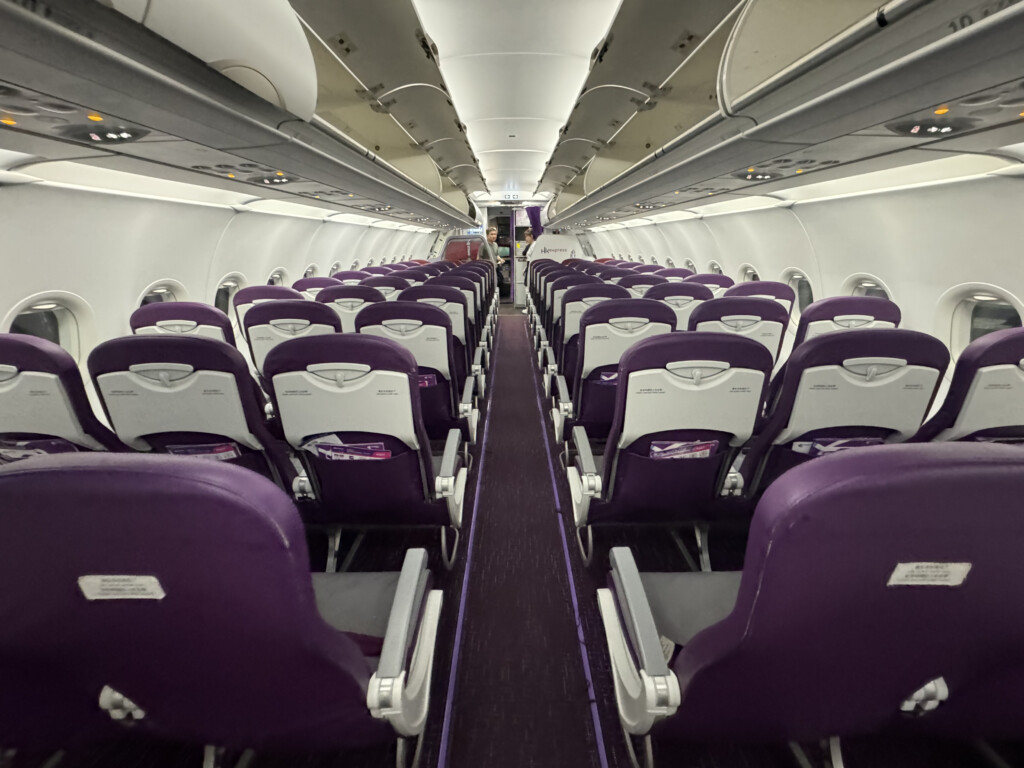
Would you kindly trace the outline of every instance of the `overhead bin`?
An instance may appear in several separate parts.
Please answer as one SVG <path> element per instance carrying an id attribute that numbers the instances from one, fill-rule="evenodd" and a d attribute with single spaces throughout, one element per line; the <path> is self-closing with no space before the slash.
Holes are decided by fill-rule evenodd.
<path id="1" fill-rule="evenodd" d="M 928 3 L 897 2 L 871 13 L 872 32 L 861 21 L 832 36 L 825 46 L 802 52 L 810 43 L 774 53 L 765 54 L 775 65 L 756 70 L 736 52 L 753 44 L 754 5 L 776 6 L 775 0 L 754 0 L 733 31 L 718 73 L 719 93 L 725 90 L 720 113 L 647 155 L 639 162 L 568 208 L 558 208 L 552 224 L 584 226 L 722 194 L 747 195 L 814 181 L 819 172 L 832 178 L 859 172 L 862 162 L 888 158 L 880 167 L 900 165 L 899 153 L 910 150 L 947 151 L 981 151 L 1024 140 L 1024 77 L 1024 4 L 1009 5 L 1003 0 L 965 12 L 945 0 Z M 829 33 L 829 26 L 811 25 L 820 35 Z"/>
<path id="2" fill-rule="evenodd" d="M 370 151 L 319 120 L 307 122 L 240 87 L 169 41 L 161 40 L 128 18 L 93 1 L 51 0 L 45 16 L 11 3 L 0 3 L 0 105 L 20 113 L 0 126 L 3 145 L 41 159 L 68 159 L 134 173 L 223 188 L 234 188 L 260 196 L 291 198 L 327 208 L 347 208 L 426 227 L 465 226 L 473 221 L 439 195 L 445 188 L 426 189 L 380 160 Z"/>
<path id="3" fill-rule="evenodd" d="M 200 59 L 221 73 L 267 101 L 305 120 L 311 119 L 316 108 L 317 94 L 317 77 L 312 55 L 301 25 L 287 0 L 116 0 L 98 0 L 103 4 L 113 8 Z"/>

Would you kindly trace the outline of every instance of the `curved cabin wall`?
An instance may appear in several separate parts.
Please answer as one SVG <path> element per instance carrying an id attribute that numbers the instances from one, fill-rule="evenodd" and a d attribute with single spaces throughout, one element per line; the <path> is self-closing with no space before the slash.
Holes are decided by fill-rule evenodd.
<path id="1" fill-rule="evenodd" d="M 626 227 L 587 233 L 597 258 L 628 258 L 646 249 L 640 233 L 651 228 L 661 232 L 670 246 L 655 257 L 662 264 L 669 255 L 678 267 L 688 257 L 705 273 L 711 261 L 717 261 L 728 276 L 743 282 L 745 265 L 753 266 L 762 280 L 784 280 L 794 270 L 809 278 L 816 299 L 849 293 L 850 277 L 865 274 L 880 279 L 903 312 L 903 327 L 932 334 L 950 346 L 952 315 L 956 297 L 991 285 L 1024 316 L 1024 272 L 1020 268 L 1020 244 L 1024 239 L 1024 220 L 1019 216 L 1024 180 L 1009 169 L 949 181 L 798 201 L 789 205 L 709 215 L 637 227 Z"/>
<path id="2" fill-rule="evenodd" d="M 433 232 L 397 229 L 237 208 L 224 205 L 95 190 L 63 184 L 38 182 L 0 188 L 0 230 L 3 234 L 3 279 L 0 283 L 0 332 L 9 328 L 11 310 L 33 294 L 56 291 L 72 293 L 93 309 L 89 327 L 81 328 L 80 364 L 84 362 L 92 345 L 129 332 L 128 320 L 148 285 L 165 280 L 179 282 L 188 294 L 176 298 L 213 303 L 222 278 L 239 272 L 247 285 L 265 284 L 273 271 L 284 268 L 288 284 L 302 277 L 308 266 L 316 265 L 319 275 L 329 275 L 331 267 L 339 261 L 343 270 L 355 261 L 428 258 L 436 236 Z"/>

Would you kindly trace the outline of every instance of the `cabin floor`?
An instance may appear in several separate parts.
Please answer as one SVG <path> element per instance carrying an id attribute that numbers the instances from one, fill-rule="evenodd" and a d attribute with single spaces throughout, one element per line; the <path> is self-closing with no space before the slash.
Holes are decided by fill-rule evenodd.
<path id="1" fill-rule="evenodd" d="M 577 551 L 563 470 L 552 440 L 547 412 L 524 317 L 508 303 L 503 308 L 492 359 L 485 428 L 473 454 L 476 467 L 461 552 L 453 570 L 446 572 L 439 562 L 436 534 L 425 531 L 368 534 L 351 556 L 350 570 L 399 570 L 405 548 L 422 545 L 431 553 L 435 584 L 446 595 L 435 658 L 431 708 L 419 765 L 425 768 L 504 766 L 511 768 L 627 768 L 630 764 L 618 720 L 595 591 L 605 585 L 609 546 L 632 546 L 642 570 L 684 570 L 687 564 L 665 530 L 599 531 L 592 568 L 585 568 Z M 198 768 L 202 763 L 201 749 L 144 740 L 127 732 L 122 742 L 52 754 L 15 754 L 12 768 Z M 971 745 L 882 736 L 844 741 L 846 764 L 852 767 L 948 768 L 987 764 Z M 657 764 L 669 768 L 770 768 L 799 765 L 786 745 L 654 743 Z M 343 754 L 258 754 L 242 757 L 248 768 L 365 768 L 394 765 L 395 746 Z M 742 567 L 743 540 L 721 535 L 712 540 L 712 559 L 717 569 Z M 1024 745 L 997 745 L 1007 764 L 1024 765 Z M 322 542 L 310 541 L 314 568 L 323 568 Z M 803 745 L 814 764 L 825 764 L 821 745 Z"/>

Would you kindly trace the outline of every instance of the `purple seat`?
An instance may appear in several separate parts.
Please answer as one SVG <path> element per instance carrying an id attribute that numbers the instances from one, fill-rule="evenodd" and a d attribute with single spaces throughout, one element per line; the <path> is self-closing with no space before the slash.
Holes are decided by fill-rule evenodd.
<path id="1" fill-rule="evenodd" d="M 475 442 L 479 413 L 474 406 L 474 380 L 466 378 L 464 370 L 461 377 L 455 350 L 451 319 L 446 311 L 436 306 L 415 301 L 397 300 L 366 307 L 356 318 L 356 332 L 386 339 L 402 346 L 414 355 L 418 368 L 420 409 L 427 435 L 432 440 L 445 440 L 450 429 L 459 429 L 469 443 Z M 446 289 L 457 295 L 457 301 L 464 301 L 462 295 L 453 289 Z"/>
<path id="2" fill-rule="evenodd" d="M 1024 441 L 1024 336 L 1022 328 L 1011 328 L 987 334 L 970 343 L 957 358 L 950 386 L 942 406 L 921 428 L 913 441 L 956 441 L 960 440 L 1019 443 Z"/>
<path id="3" fill-rule="evenodd" d="M 323 289 L 316 295 L 316 302 L 324 304 L 331 308 L 337 315 L 341 323 L 342 332 L 350 333 L 355 331 L 355 317 L 363 308 L 373 303 L 386 301 L 384 295 L 376 288 L 360 285 L 340 285 Z"/>
<path id="4" fill-rule="evenodd" d="M 789 311 L 779 303 L 771 299 L 739 297 L 724 297 L 702 302 L 690 313 L 688 330 L 701 332 L 732 333 L 750 338 L 764 345 L 772 355 L 773 365 L 778 356 L 789 319 Z"/>
<path id="5" fill-rule="evenodd" d="M 457 267 L 448 274 L 470 279 L 477 285 L 478 299 L 485 317 L 489 317 L 494 310 L 494 293 L 496 285 L 496 276 L 492 269 L 486 266 L 489 262 L 471 262 Z"/>
<path id="6" fill-rule="evenodd" d="M 322 289 L 343 284 L 342 281 L 332 277 L 310 277 L 301 279 L 292 284 L 292 288 L 300 292 L 308 300 L 315 300 L 317 294 Z"/>
<path id="7" fill-rule="evenodd" d="M 206 337 L 235 344 L 235 339 L 230 318 L 220 310 L 204 303 L 175 301 L 149 304 L 141 307 L 133 312 L 129 321 L 132 333 L 138 335 L 161 334 L 190 335 Z"/>
<path id="8" fill-rule="evenodd" d="M 702 303 L 713 299 L 713 294 L 708 287 L 697 283 L 669 282 L 652 286 L 645 293 L 643 298 L 660 301 L 672 308 L 676 315 L 676 330 L 687 330 L 689 326 L 689 319 L 693 311 Z"/>
<path id="9" fill-rule="evenodd" d="M 326 303 L 304 300 L 281 300 L 256 305 L 247 312 L 243 324 L 243 329 L 256 369 L 262 374 L 263 364 L 269 351 L 281 343 L 298 338 L 342 332 L 341 319 Z"/>
<path id="10" fill-rule="evenodd" d="M 731 334 L 669 333 L 642 340 L 624 352 L 619 363 L 613 422 L 600 457 L 595 461 L 591 453 L 589 432 L 582 427 L 574 427 L 571 438 L 576 450 L 576 463 L 567 468 L 577 534 L 584 559 L 589 564 L 593 549 L 591 524 L 653 523 L 677 526 L 712 521 L 729 510 L 720 497 L 731 465 L 756 426 L 773 362 L 766 348 L 754 340 Z"/>
<path id="11" fill-rule="evenodd" d="M 659 272 L 664 268 L 660 265 L 656 264 L 642 264 L 634 268 L 634 271 L 640 274 L 650 274 Z"/>
<path id="12" fill-rule="evenodd" d="M 727 276 L 719 274 L 700 273 L 684 278 L 684 282 L 692 282 L 702 284 L 708 286 L 715 298 L 722 297 L 726 289 L 731 287 L 736 283 L 733 279 Z"/>
<path id="13" fill-rule="evenodd" d="M 535 303 L 539 301 L 540 289 L 540 279 L 543 274 L 551 270 L 559 270 L 566 269 L 559 263 L 550 259 L 537 259 L 529 262 L 527 277 L 527 286 L 532 299 Z"/>
<path id="14" fill-rule="evenodd" d="M 438 285 L 432 282 L 428 285 L 416 286 L 404 290 L 399 296 L 399 301 L 415 301 L 439 308 L 448 314 L 452 326 L 453 344 L 456 360 L 457 380 L 463 388 L 467 377 L 471 375 L 476 378 L 476 395 L 482 396 L 484 389 L 484 374 L 483 349 L 473 345 L 472 324 L 470 318 L 470 303 L 473 299 L 457 288 Z"/>
<path id="15" fill-rule="evenodd" d="M 406 288 L 410 287 L 409 281 L 395 275 L 375 275 L 361 281 L 359 284 L 363 286 L 375 288 L 384 296 L 387 301 L 392 301 L 396 299 L 398 294 Z"/>
<path id="16" fill-rule="evenodd" d="M 795 301 L 795 292 L 788 284 L 772 281 L 753 281 L 736 284 L 726 290 L 724 297 L 744 297 L 770 299 L 778 302 L 790 313 Z"/>
<path id="17" fill-rule="evenodd" d="M 859 330 L 883 328 L 895 328 L 899 326 L 901 319 L 900 309 L 895 303 L 885 298 L 864 296 L 844 296 L 822 299 L 808 305 L 801 313 L 794 341 L 794 347 L 821 334 L 846 330 Z"/>
<path id="18" fill-rule="evenodd" d="M 668 280 L 662 277 L 647 273 L 639 273 L 634 275 L 623 277 L 616 283 L 628 289 L 632 298 L 642 298 L 647 290 L 651 287 L 658 284 L 668 283 Z"/>
<path id="19" fill-rule="evenodd" d="M 794 349 L 779 377 L 778 393 L 742 464 L 745 492 L 749 497 L 766 487 L 785 471 L 820 455 L 882 443 L 905 442 L 917 432 L 930 409 L 935 393 L 949 362 L 949 354 L 942 342 L 922 332 L 893 329 L 879 329 L 846 333 L 832 333 L 810 339 Z"/>
<path id="20" fill-rule="evenodd" d="M 584 261 L 576 265 L 577 271 L 587 274 L 597 275 L 601 270 L 603 265 L 588 261 Z"/>
<path id="21" fill-rule="evenodd" d="M 634 276 L 637 274 L 632 270 L 619 265 L 615 267 L 605 269 L 597 276 L 606 282 L 617 284 L 621 279 L 627 277 Z"/>
<path id="22" fill-rule="evenodd" d="M 423 271 L 433 276 L 437 276 L 448 272 L 450 268 L 455 267 L 449 262 L 445 262 L 441 263 L 432 263 L 421 265 L 412 265 L 413 267 Z"/>
<path id="23" fill-rule="evenodd" d="M 599 283 L 586 283 L 567 289 L 561 299 L 561 321 L 552 340 L 553 353 L 557 364 L 553 370 L 549 365 L 548 372 L 554 376 L 560 371 L 568 375 L 575 371 L 578 358 L 580 320 L 587 309 L 601 302 L 613 299 L 630 299 L 628 290 L 616 285 Z"/>
<path id="24" fill-rule="evenodd" d="M 575 368 L 567 373 L 573 380 L 572 390 L 568 388 L 565 375 L 556 377 L 557 395 L 556 404 L 552 412 L 557 442 L 561 443 L 565 433 L 577 426 L 583 426 L 593 440 L 608 436 L 614 412 L 619 360 L 626 350 L 641 340 L 674 331 L 675 314 L 662 303 L 645 299 L 611 299 L 589 307 L 580 318 L 579 351 Z"/>
<path id="25" fill-rule="evenodd" d="M 0 678 L 0 740 L 6 747 L 54 749 L 128 732 L 205 747 L 212 766 L 215 749 L 342 750 L 419 736 L 426 714 L 441 593 L 431 590 L 424 549 L 407 551 L 401 573 L 310 574 L 304 531 L 292 500 L 272 483 L 243 470 L 216 462 L 186 462 L 163 456 L 96 454 L 43 457 L 0 469 Z"/>
<path id="26" fill-rule="evenodd" d="M 612 549 L 610 589 L 597 590 L 609 650 L 620 718 L 627 733 L 636 738 L 655 732 L 668 757 L 673 741 L 811 741 L 831 738 L 833 753 L 842 749 L 838 738 L 894 730 L 930 731 L 945 737 L 1020 738 L 1024 660 L 1024 623 L 1017 620 L 1016 585 L 1024 583 L 1023 526 L 1017 507 L 1024 489 L 1024 454 L 1008 446 L 955 444 L 881 446 L 833 456 L 787 473 L 765 493 L 754 513 L 742 573 L 640 573 L 629 549 Z"/>
<path id="27" fill-rule="evenodd" d="M 265 363 L 265 376 L 287 440 L 297 452 L 307 475 L 297 480 L 306 520 L 332 529 L 332 549 L 335 553 L 341 526 L 372 527 L 403 525 L 431 525 L 441 527 L 442 554 L 447 568 L 453 563 L 460 530 L 467 473 L 461 458 L 462 435 L 458 429 L 450 429 L 437 471 L 420 408 L 419 370 L 413 354 L 392 340 L 356 333 L 295 340 L 272 350 Z M 363 311 L 368 312 L 388 304 L 376 304 Z M 455 533 L 454 542 L 448 539 L 449 529 Z"/>
<path id="28" fill-rule="evenodd" d="M 382 266 L 366 266 L 361 269 L 371 275 L 384 276 L 389 275 L 392 271 L 390 267 L 381 265 Z"/>
<path id="29" fill-rule="evenodd" d="M 84 451 L 124 451 L 129 450 L 95 416 L 84 387 L 79 368 L 69 353 L 57 344 L 29 335 L 0 333 L 0 465 L 42 454 Z"/>
<path id="30" fill-rule="evenodd" d="M 408 281 L 411 286 L 416 286 L 421 285 L 436 275 L 435 271 L 426 269 L 422 267 L 410 267 L 409 269 L 402 270 L 396 275 Z"/>
<path id="31" fill-rule="evenodd" d="M 593 284 L 601 285 L 601 281 L 596 277 L 575 272 L 570 274 L 563 275 L 549 281 L 546 286 L 546 294 L 544 312 L 542 318 L 543 328 L 545 335 L 540 346 L 545 346 L 544 342 L 556 336 L 556 328 L 561 322 L 561 300 L 567 290 L 575 286 Z"/>
<path id="32" fill-rule="evenodd" d="M 372 276 L 372 274 L 362 270 L 342 270 L 331 275 L 332 278 L 339 280 L 346 285 L 357 285 L 363 280 Z"/>
<path id="33" fill-rule="evenodd" d="M 237 290 L 232 299 L 239 328 L 244 327 L 244 317 L 247 311 L 257 303 L 285 299 L 304 299 L 303 295 L 299 291 L 283 286 L 251 286 Z"/>
<path id="34" fill-rule="evenodd" d="M 671 282 L 682 282 L 687 278 L 695 275 L 696 273 L 691 270 L 683 268 L 676 268 L 664 268 L 654 273 L 665 278 Z"/>
<path id="35" fill-rule="evenodd" d="M 453 271 L 433 278 L 423 285 L 426 287 L 441 287 L 454 288 L 460 290 L 466 299 L 467 315 L 470 323 L 469 332 L 471 338 L 468 342 L 470 347 L 475 350 L 482 343 L 486 347 L 488 336 L 488 324 L 486 319 L 483 315 L 477 283 L 470 278 L 461 276 Z"/>
<path id="36" fill-rule="evenodd" d="M 97 346 L 89 355 L 88 368 L 112 428 L 122 442 L 136 451 L 226 461 L 253 470 L 288 488 L 294 471 L 285 450 L 268 429 L 262 394 L 239 350 L 225 343 L 200 337 L 154 336 L 131 336 L 110 340 Z"/>

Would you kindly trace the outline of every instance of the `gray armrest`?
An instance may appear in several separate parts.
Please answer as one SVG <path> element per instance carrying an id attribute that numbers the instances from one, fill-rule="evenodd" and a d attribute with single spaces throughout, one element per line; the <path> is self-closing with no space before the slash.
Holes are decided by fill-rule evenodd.
<path id="1" fill-rule="evenodd" d="M 421 548 L 407 550 L 403 564 L 391 609 L 376 675 L 379 680 L 398 677 L 405 668 L 411 644 L 415 638 L 416 628 L 429 576 L 426 550 Z M 385 707 L 390 705 L 382 702 Z"/>
<path id="2" fill-rule="evenodd" d="M 478 345 L 474 352 L 474 354 L 471 371 L 472 375 L 479 375 L 483 373 L 484 355 L 484 348 Z"/>
<path id="3" fill-rule="evenodd" d="M 466 378 L 459 406 L 459 417 L 465 417 L 470 416 L 474 406 L 475 379 L 471 376 Z"/>
<path id="4" fill-rule="evenodd" d="M 558 366 L 554 351 L 550 346 L 544 347 L 546 365 L 548 374 L 553 376 L 558 374 Z"/>
<path id="5" fill-rule="evenodd" d="M 461 430 L 453 428 L 448 432 L 440 470 L 435 480 L 435 492 L 439 498 L 452 496 L 455 492 L 456 478 L 462 442 Z"/>
<path id="6" fill-rule="evenodd" d="M 565 416 L 571 418 L 573 411 L 572 399 L 569 395 L 566 379 L 563 375 L 558 375 L 555 380 L 557 391 L 557 409 Z"/>
<path id="7" fill-rule="evenodd" d="M 577 452 L 577 460 L 584 476 L 597 476 L 598 472 L 589 441 L 589 438 L 584 427 L 580 426 L 575 426 L 572 431 L 572 437 L 575 448 Z"/>
<path id="8" fill-rule="evenodd" d="M 611 550 L 610 557 L 617 601 L 625 623 L 633 649 L 640 662 L 641 669 L 651 677 L 668 675 L 669 671 L 663 652 L 659 635 L 634 558 L 630 549 L 625 547 L 616 547 Z"/>

